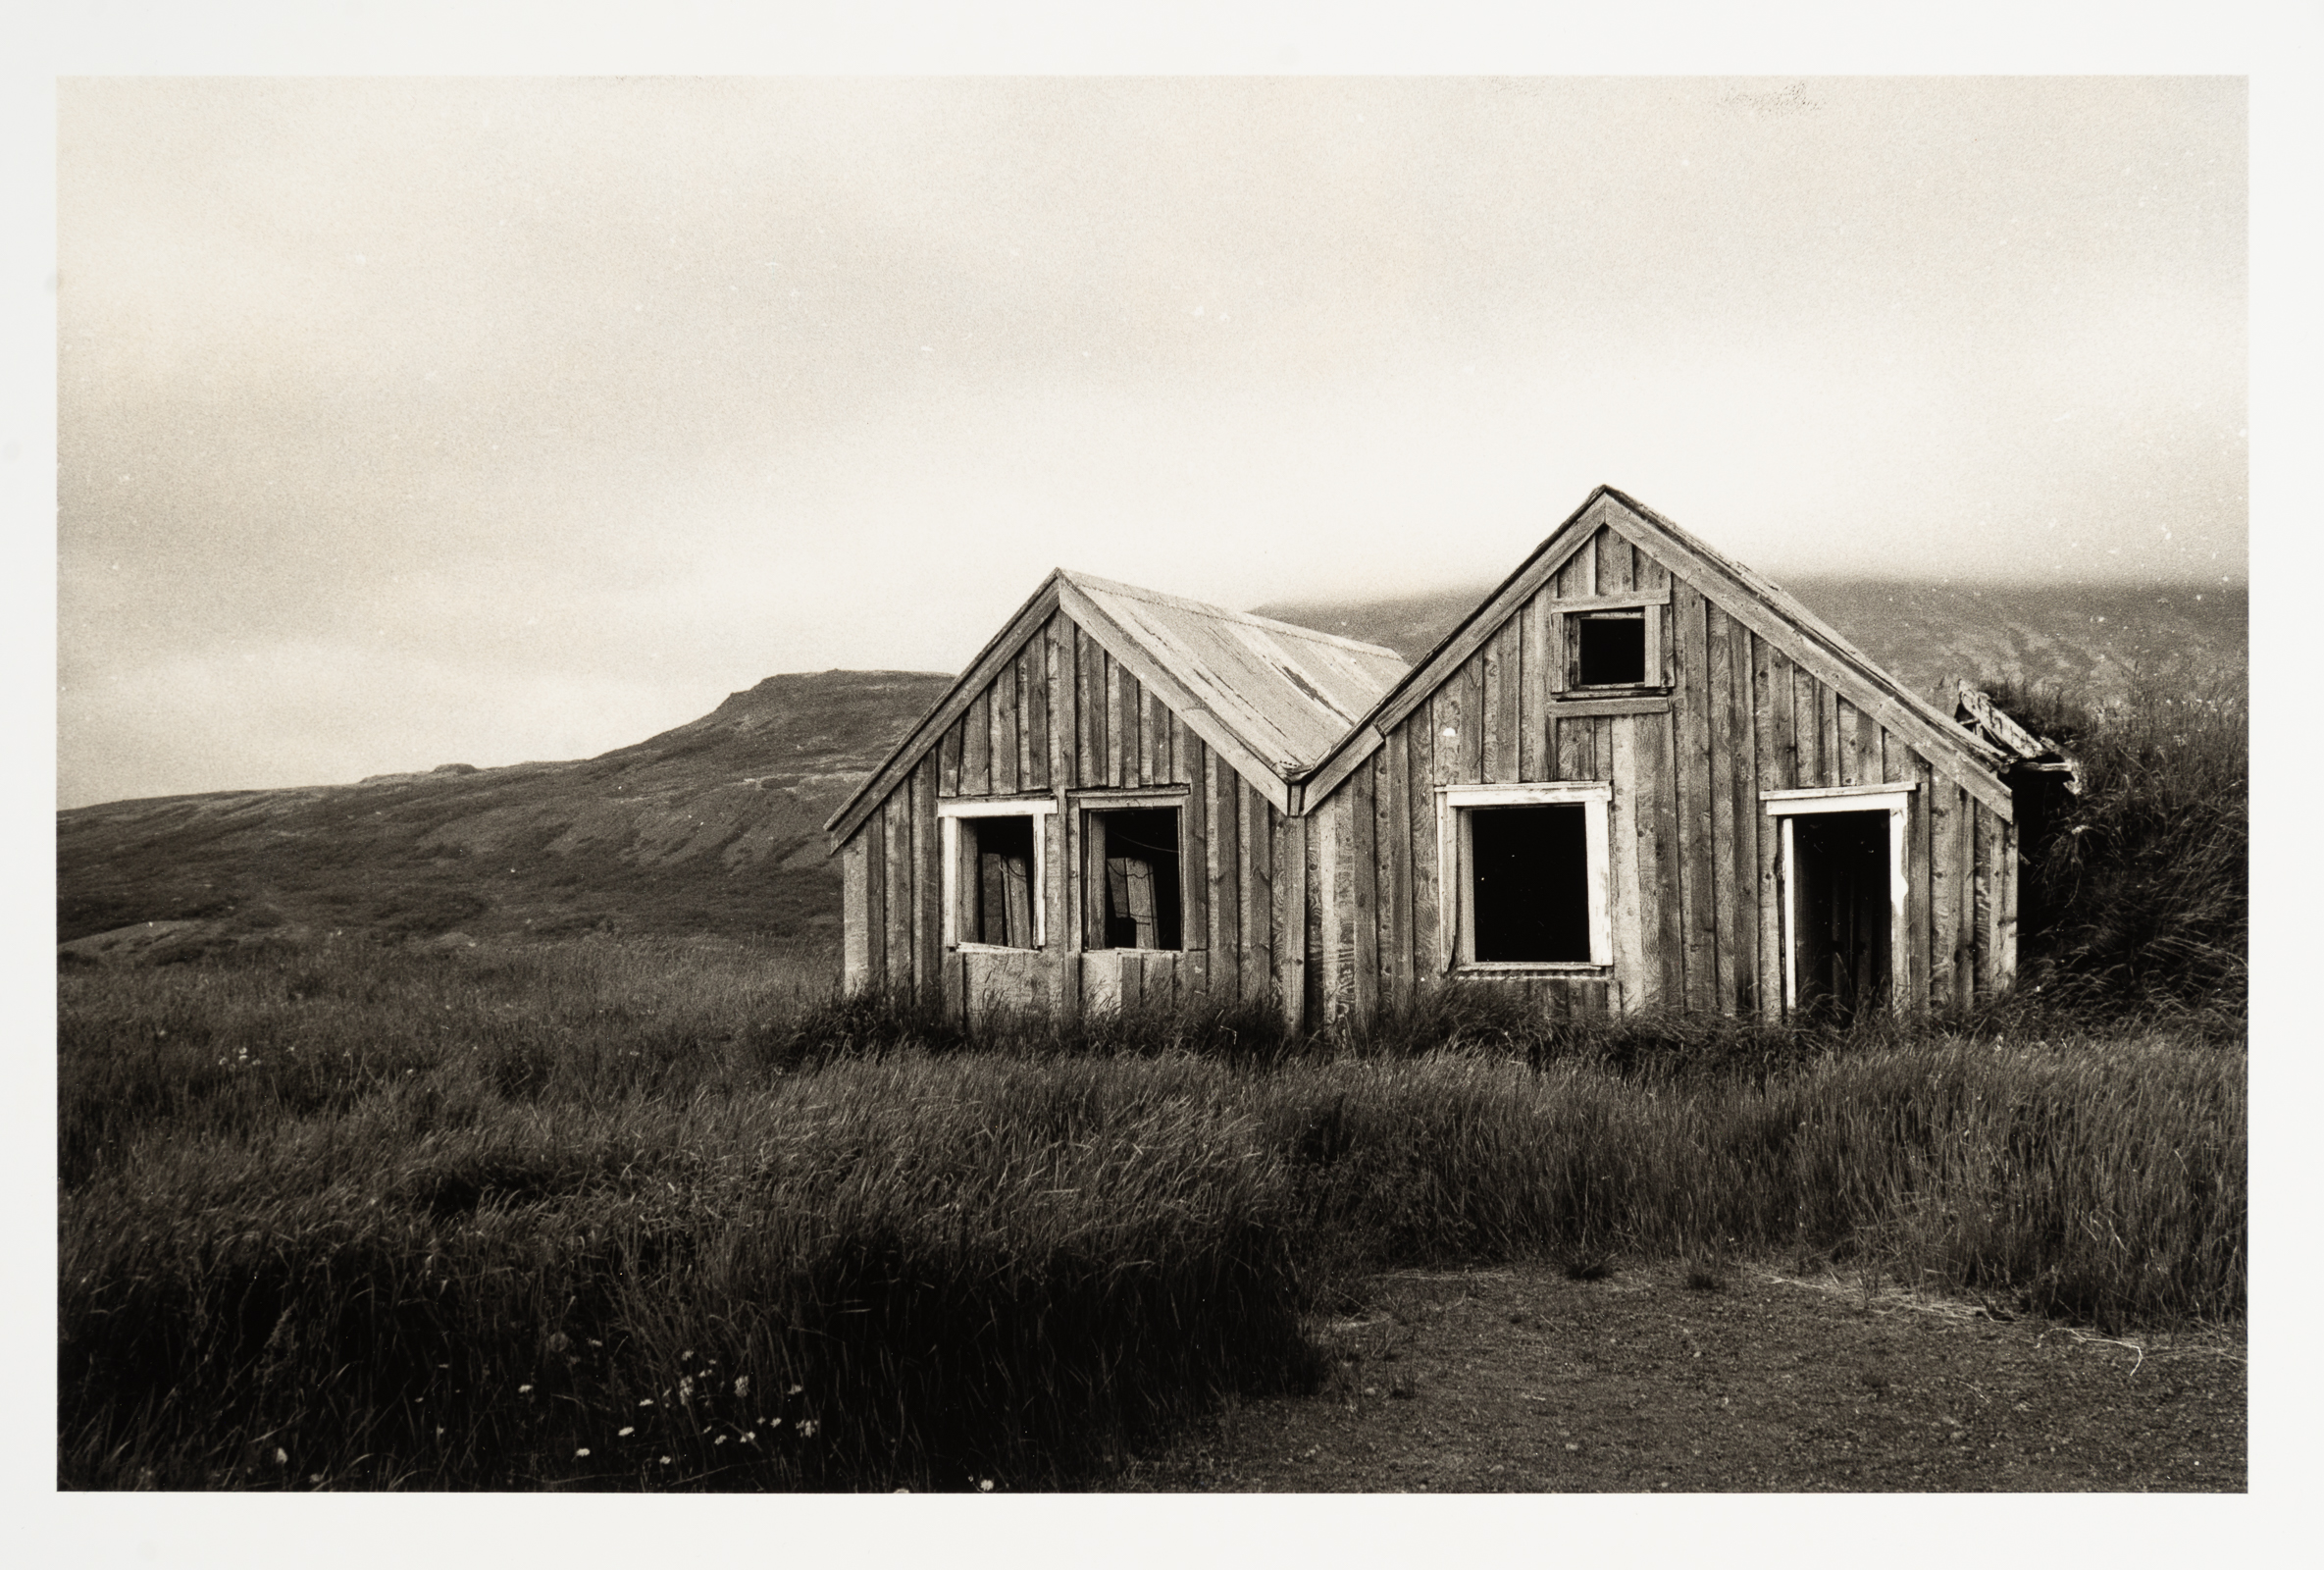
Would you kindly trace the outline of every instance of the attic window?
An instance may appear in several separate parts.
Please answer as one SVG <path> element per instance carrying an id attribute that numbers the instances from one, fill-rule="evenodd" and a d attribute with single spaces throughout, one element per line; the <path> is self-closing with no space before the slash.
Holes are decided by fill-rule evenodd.
<path id="1" fill-rule="evenodd" d="M 1574 617 L 1574 685 L 1579 687 L 1627 686 L 1647 684 L 1648 608 L 1642 607 L 1589 612 Z"/>
<path id="2" fill-rule="evenodd" d="M 1180 812 L 1175 807 L 1140 807 L 1087 811 L 1084 821 L 1089 917 L 1088 946 L 1094 949 L 1178 950 L 1182 948 Z"/>

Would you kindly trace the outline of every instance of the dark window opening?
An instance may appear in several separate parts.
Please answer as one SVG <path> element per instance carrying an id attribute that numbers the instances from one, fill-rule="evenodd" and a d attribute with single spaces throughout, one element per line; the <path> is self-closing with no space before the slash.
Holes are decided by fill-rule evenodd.
<path id="1" fill-rule="evenodd" d="M 962 817 L 967 862 L 974 874 L 973 930 L 969 941 L 996 946 L 1035 948 L 1034 924 L 1033 839 L 1035 820 L 1031 815 Z"/>
<path id="2" fill-rule="evenodd" d="M 1176 950 L 1182 948 L 1178 809 L 1162 808 L 1090 811 L 1085 818 L 1092 916 L 1089 943 L 1092 948 Z"/>
<path id="3" fill-rule="evenodd" d="M 1473 961 L 1485 963 L 1587 963 L 1591 961 L 1585 807 L 1578 803 L 1469 809 Z"/>
<path id="4" fill-rule="evenodd" d="M 1580 615 L 1575 621 L 1575 684 L 1581 686 L 1639 685 L 1647 682 L 1645 613 L 1644 609 Z"/>
<path id="5" fill-rule="evenodd" d="M 1797 814 L 1792 822 L 1794 968 L 1799 1013 L 1843 1023 L 1884 1005 L 1889 993 L 1890 964 L 1889 817 L 1885 811 Z"/>

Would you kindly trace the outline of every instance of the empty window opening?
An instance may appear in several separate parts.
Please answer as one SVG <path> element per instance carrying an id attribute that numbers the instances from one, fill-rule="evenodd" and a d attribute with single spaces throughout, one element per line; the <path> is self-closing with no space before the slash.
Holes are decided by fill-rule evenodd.
<path id="1" fill-rule="evenodd" d="M 1179 811 L 1174 807 L 1090 811 L 1086 817 L 1088 886 L 1092 916 L 1089 943 L 1092 948 L 1176 950 L 1182 948 L 1179 827 Z"/>
<path id="2" fill-rule="evenodd" d="M 1586 808 L 1578 802 L 1468 810 L 1473 931 L 1473 961 L 1481 963 L 1589 963 L 1592 959 Z"/>
<path id="3" fill-rule="evenodd" d="M 965 858 L 974 877 L 970 941 L 995 946 L 1035 948 L 1034 819 L 1031 815 L 968 817 L 961 821 Z"/>
<path id="4" fill-rule="evenodd" d="M 1646 610 L 1638 609 L 1584 613 L 1575 619 L 1575 685 L 1586 687 L 1646 684 Z"/>
<path id="5" fill-rule="evenodd" d="M 1798 814 L 1790 817 L 1795 1000 L 1801 1014 L 1846 1022 L 1863 1011 L 1882 1007 L 1889 994 L 1891 922 L 1889 879 L 1890 828 L 1888 812 L 1865 811 Z"/>

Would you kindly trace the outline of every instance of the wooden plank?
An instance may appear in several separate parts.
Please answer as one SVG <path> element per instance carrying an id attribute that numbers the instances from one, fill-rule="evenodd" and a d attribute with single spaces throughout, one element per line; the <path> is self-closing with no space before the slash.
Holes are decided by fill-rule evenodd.
<path id="1" fill-rule="evenodd" d="M 1881 740 L 1882 730 L 1877 720 L 1855 706 L 1840 700 L 1837 704 L 1843 759 L 1841 784 L 1846 785 L 1879 783 L 1884 781 L 1884 754 Z"/>
<path id="2" fill-rule="evenodd" d="M 1728 638 L 1731 706 L 1728 718 L 1730 764 L 1728 775 L 1733 830 L 1731 862 L 1734 910 L 1734 1005 L 1739 1015 L 1757 1014 L 1759 930 L 1757 869 L 1759 813 L 1757 808 L 1758 775 L 1751 634 L 1722 611 Z"/>
<path id="3" fill-rule="evenodd" d="M 1670 590 L 1666 573 L 1664 582 L 1652 588 L 1640 586 L 1624 592 L 1603 594 L 1575 594 L 1557 597 L 1555 608 L 1562 612 L 1573 613 L 1608 609 L 1628 609 L 1664 605 L 1670 603 Z M 1641 552 L 1634 558 L 1643 565 L 1649 559 Z"/>
<path id="4" fill-rule="evenodd" d="M 1586 598 L 1596 593 L 1597 534 L 1593 532 L 1562 566 L 1556 576 L 1556 595 L 1562 602 Z"/>
<path id="5" fill-rule="evenodd" d="M 1408 727 L 1401 727 L 1388 738 L 1382 754 L 1379 828 L 1375 840 L 1380 867 L 1379 886 L 1383 905 L 1385 996 L 1400 1007 L 1413 997 L 1415 967 L 1411 778 Z"/>
<path id="6" fill-rule="evenodd" d="M 1596 545 L 1597 572 L 1595 593 L 1603 595 L 1619 594 L 1632 588 L 1633 554 L 1630 543 L 1627 537 L 1612 529 L 1603 529 L 1599 534 Z"/>
<path id="7" fill-rule="evenodd" d="M 1223 999 L 1238 996 L 1241 986 L 1241 905 L 1239 897 L 1239 821 L 1236 772 L 1213 752 L 1207 762 L 1205 787 L 1208 827 L 1206 858 L 1210 911 L 1209 950 L 1212 956 L 1211 984 L 1214 996 Z"/>
<path id="8" fill-rule="evenodd" d="M 990 740 L 991 787 L 994 794 L 1015 794 L 1020 788 L 1019 749 L 1020 731 L 1017 716 L 1017 669 L 1013 660 L 997 674 L 990 703 L 992 732 Z"/>
<path id="9" fill-rule="evenodd" d="M 1516 782 L 1520 777 L 1520 718 L 1522 679 L 1521 618 L 1513 617 L 1485 648 L 1480 681 L 1484 731 L 1480 741 L 1480 779 L 1492 782 Z"/>
<path id="10" fill-rule="evenodd" d="M 1655 888 L 1647 873 L 1652 867 L 1651 813 L 1640 794 L 1642 787 L 1634 727 L 1658 722 L 1637 718 L 1607 721 L 1611 725 L 1609 845 L 1612 867 L 1611 911 L 1616 977 L 1623 985 L 1628 1008 L 1642 1007 L 1660 995 L 1659 971 L 1649 964 L 1648 939 L 1650 913 L 1646 903 Z"/>
<path id="11" fill-rule="evenodd" d="M 1077 756 L 1074 784 L 1086 788 L 1108 784 L 1106 769 L 1107 734 L 1107 656 L 1103 648 L 1087 630 L 1076 627 L 1077 696 Z"/>
<path id="12" fill-rule="evenodd" d="M 868 879 L 867 831 L 859 830 L 842 848 L 843 918 L 843 990 L 851 996 L 862 992 L 871 984 L 871 966 L 869 957 L 870 906 Z"/>
<path id="13" fill-rule="evenodd" d="M 1125 712 L 1124 671 L 1109 651 L 1102 654 L 1102 680 L 1106 694 L 1105 727 L 1103 745 L 1102 780 L 1107 786 L 1119 787 L 1124 783 L 1123 766 L 1126 725 L 1133 722 L 1134 709 Z"/>
<path id="14" fill-rule="evenodd" d="M 1350 887 L 1344 864 L 1347 837 L 1344 831 L 1353 786 L 1335 792 L 1310 814 L 1312 837 L 1316 845 L 1317 878 L 1314 905 L 1317 929 L 1313 967 L 1317 993 L 1311 1025 L 1317 1028 L 1330 1026 L 1344 1015 L 1349 955 L 1347 895 Z"/>
<path id="15" fill-rule="evenodd" d="M 1458 783 L 1480 783 L 1482 779 L 1482 740 L 1489 723 L 1483 706 L 1482 664 L 1479 659 L 1472 658 L 1447 686 L 1454 693 L 1459 715 L 1456 735 L 1451 738 L 1439 737 L 1440 745 L 1450 745 L 1455 749 L 1454 765 Z"/>
<path id="16" fill-rule="evenodd" d="M 1709 879 L 1714 921 L 1715 1008 L 1727 1016 L 1737 1012 L 1739 988 L 1749 985 L 1749 970 L 1739 968 L 1743 947 L 1742 930 L 1746 909 L 1737 892 L 1737 773 L 1749 774 L 1748 731 L 1737 737 L 1736 669 L 1731 645 L 1731 622 L 1717 605 L 1705 606 L 1707 691 L 1706 760 L 1710 796 Z"/>
<path id="17" fill-rule="evenodd" d="M 887 905 L 887 876 L 884 862 L 886 831 L 881 810 L 876 809 L 865 820 L 859 836 L 865 848 L 866 897 L 866 959 L 865 971 L 867 988 L 882 989 L 887 983 L 886 945 Z"/>
<path id="18" fill-rule="evenodd" d="M 911 829 L 915 906 L 912 968 L 915 986 L 932 989 L 940 983 L 943 949 L 941 852 L 941 831 L 936 810 L 938 791 L 938 759 L 930 752 L 917 764 L 911 777 Z"/>
<path id="19" fill-rule="evenodd" d="M 1606 718 L 1669 714 L 1673 708 L 1673 699 L 1666 695 L 1630 698 L 1597 699 L 1561 699 L 1556 702 L 1554 715 L 1558 718 Z"/>
<path id="20" fill-rule="evenodd" d="M 1705 601 L 1689 586 L 1677 589 L 1671 608 L 1676 705 L 1672 720 L 1675 751 L 1671 800 L 1678 846 L 1677 882 L 1680 913 L 1679 947 L 1685 1007 L 1694 1012 L 1717 1011 L 1721 998 L 1717 966 L 1713 817 L 1714 799 L 1710 759 L 1709 688 Z"/>
<path id="21" fill-rule="evenodd" d="M 1311 876 L 1308 841 L 1309 820 L 1304 816 L 1278 817 L 1280 837 L 1275 884 L 1276 898 L 1282 910 L 1276 952 L 1280 992 L 1287 1029 L 1298 1035 L 1307 1028 L 1309 932 L 1308 906 Z"/>
<path id="22" fill-rule="evenodd" d="M 1050 685 L 1050 789 L 1061 793 L 1078 783 L 1077 759 L 1079 711 L 1076 629 L 1064 616 L 1055 616 L 1048 626 Z"/>
<path id="23" fill-rule="evenodd" d="M 1353 1006 L 1357 1020 L 1367 1022 L 1375 1016 L 1379 1000 L 1378 889 L 1376 855 L 1376 804 L 1379 768 L 1376 754 L 1374 762 L 1358 771 L 1350 783 L 1352 833 L 1348 856 L 1352 887 L 1353 946 L 1352 961 Z"/>
<path id="24" fill-rule="evenodd" d="M 1998 910 L 1993 878 L 1999 840 L 1997 819 L 1980 803 L 1972 817 L 1973 863 L 1971 881 L 1971 960 L 1974 1001 L 1981 1003 L 1990 1000 L 1993 988 L 1994 938 L 1998 922 Z"/>
<path id="25" fill-rule="evenodd" d="M 1838 717 L 1838 696 L 1830 685 L 1819 682 L 1817 688 L 1820 770 L 1818 783 L 1830 786 L 1842 784 L 1843 765 Z"/>
<path id="26" fill-rule="evenodd" d="M 1596 757 L 1594 743 L 1597 727 L 1591 718 L 1565 715 L 1561 710 L 1556 722 L 1557 746 L 1557 764 L 1553 777 L 1560 780 L 1578 781 L 1607 777 L 1600 769 L 1611 764 L 1601 765 Z"/>
<path id="27" fill-rule="evenodd" d="M 1789 667 L 1773 646 L 1740 628 L 1737 635 L 1748 643 L 1751 667 L 1754 760 L 1753 797 L 1761 790 L 1789 788 L 1791 693 Z M 1771 1021 L 1781 1019 L 1783 1004 L 1781 981 L 1781 915 L 1777 866 L 1778 841 L 1774 827 L 1753 799 L 1747 809 L 1754 842 L 1752 870 L 1746 886 L 1753 889 L 1757 921 L 1756 994 L 1760 1018 Z"/>
<path id="28" fill-rule="evenodd" d="M 1995 987 L 2004 991 L 2015 984 L 2018 929 L 2019 829 L 2013 820 L 2001 824 L 1999 863 L 1995 875 L 1998 886 L 1999 923 L 1995 938 Z"/>
<path id="29" fill-rule="evenodd" d="M 1519 697 L 1520 710 L 1520 779 L 1530 782 L 1554 778 L 1555 747 L 1550 677 L 1548 595 L 1537 594 L 1527 602 L 1522 616 Z"/>
<path id="30" fill-rule="evenodd" d="M 1610 722 L 1637 727 L 1636 747 L 1644 811 L 1650 828 L 1641 855 L 1641 883 L 1650 904 L 1649 964 L 1660 973 L 1660 997 L 1672 1008 L 1685 1003 L 1685 942 L 1679 861 L 1678 795 L 1676 789 L 1676 744 L 1671 720 L 1643 717 Z M 1645 848 L 1651 847 L 1651 866 Z"/>
<path id="31" fill-rule="evenodd" d="M 989 691 L 976 695 L 963 718 L 963 740 L 960 790 L 964 797 L 980 797 L 992 794 L 991 697 Z"/>
<path id="32" fill-rule="evenodd" d="M 1931 922 L 1930 961 L 1932 1000 L 1939 1008 L 1953 1009 L 1965 1006 L 1967 983 L 1961 968 L 1966 960 L 1961 944 L 1968 824 L 1964 815 L 1964 792 L 1939 774 L 1931 788 L 1928 813 L 1931 844 Z"/>
<path id="33" fill-rule="evenodd" d="M 1890 780 L 1910 780 L 1916 788 L 1907 810 L 1906 878 L 1906 912 L 1909 955 L 1906 974 L 1910 1015 L 1917 1017 L 1927 1014 L 1932 996 L 1931 958 L 1933 925 L 1931 806 L 1936 780 L 1931 764 L 1890 734 L 1884 737 L 1884 774 Z"/>
<path id="34" fill-rule="evenodd" d="M 885 869 L 887 876 L 886 923 L 887 943 L 886 968 L 889 985 L 902 991 L 912 985 L 913 867 L 907 780 L 881 810 L 886 836 Z"/>
<path id="35" fill-rule="evenodd" d="M 1159 709 L 1153 692 L 1138 682 L 1139 744 L 1138 755 L 1138 782 L 1143 785 L 1163 782 L 1168 776 L 1169 728 L 1165 709 Z"/>
<path id="36" fill-rule="evenodd" d="M 955 797 L 960 793 L 960 775 L 965 720 L 965 714 L 944 731 L 938 749 L 940 760 L 940 791 L 945 798 Z"/>
<path id="37" fill-rule="evenodd" d="M 1077 952 L 1071 900 L 1074 892 L 1067 876 L 1070 853 L 1067 826 L 1070 811 L 1059 790 L 1058 810 L 1041 815 L 1036 828 L 1043 834 L 1044 877 L 1040 897 L 1045 901 L 1044 921 L 1045 947 L 1052 952 Z"/>
<path id="38" fill-rule="evenodd" d="M 1182 811 L 1182 941 L 1189 950 L 1208 950 L 1210 943 L 1210 857 L 1211 815 L 1207 774 L 1214 758 L 1200 738 L 1187 733 L 1190 786 Z"/>
<path id="39" fill-rule="evenodd" d="M 1046 635 L 1028 645 L 1025 656 L 1025 681 L 1022 689 L 1026 766 L 1024 788 L 1030 791 L 1045 791 L 1054 788 L 1053 746 L 1049 724 L 1050 699 L 1055 680 L 1055 649 Z"/>
<path id="40" fill-rule="evenodd" d="M 1270 988 L 1273 974 L 1273 821 L 1275 816 L 1268 803 L 1237 775 L 1235 782 L 1241 842 L 1239 847 L 1242 949 L 1240 959 L 1242 993 L 1247 1001 L 1265 1000 Z"/>
<path id="41" fill-rule="evenodd" d="M 1821 749 L 1823 732 L 1819 715 L 1819 693 L 1824 690 L 1811 674 L 1793 666 L 1793 752 L 1795 780 L 1799 788 L 1811 788 L 1829 783 L 1824 776 L 1824 762 Z"/>
<path id="42" fill-rule="evenodd" d="M 1438 863 L 1437 799 L 1433 791 L 1435 762 L 1432 732 L 1424 712 L 1398 729 L 1408 767 L 1407 813 L 1403 862 L 1410 869 L 1410 924 L 1411 968 L 1416 986 L 1442 975 L 1444 968 L 1438 912 L 1443 877 Z"/>

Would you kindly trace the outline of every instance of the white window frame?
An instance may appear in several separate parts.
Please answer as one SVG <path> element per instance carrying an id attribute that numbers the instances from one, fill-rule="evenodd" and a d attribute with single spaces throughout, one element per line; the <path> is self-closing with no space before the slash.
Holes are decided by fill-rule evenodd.
<path id="1" fill-rule="evenodd" d="M 1074 830 L 1066 852 L 1082 869 L 1079 879 L 1082 909 L 1071 913 L 1087 953 L 1183 954 L 1195 950 L 1194 934 L 1185 927 L 1186 912 L 1191 906 L 1192 880 L 1205 874 L 1187 856 L 1190 800 L 1194 787 L 1183 785 L 1081 788 L 1067 791 L 1067 801 L 1075 816 L 1069 820 Z M 1113 950 L 1087 947 L 1086 937 L 1092 921 L 1092 902 L 1104 899 L 1087 865 L 1088 820 L 1091 813 L 1166 808 L 1177 812 L 1180 869 L 1180 945 L 1174 950 Z"/>
<path id="2" fill-rule="evenodd" d="M 1437 788 L 1438 867 L 1453 869 L 1450 891 L 1440 886 L 1440 954 L 1447 971 L 1465 974 L 1545 974 L 1603 975 L 1612 969 L 1613 952 L 1609 899 L 1611 781 L 1574 781 L 1517 785 L 1450 785 Z M 1586 962 L 1479 962 L 1473 959 L 1474 932 L 1472 810 L 1481 808 L 1575 804 L 1584 806 L 1585 874 L 1590 959 Z"/>
<path id="3" fill-rule="evenodd" d="M 1911 1008 L 1908 857 L 1909 815 L 1915 781 L 1761 792 L 1763 811 L 1780 824 L 1782 894 L 1779 902 L 1782 930 L 1783 1008 L 1788 1016 L 1800 1007 L 1796 970 L 1797 880 L 1792 817 L 1801 814 L 1885 811 L 1888 816 L 1891 1003 L 1900 1016 Z"/>
<path id="4" fill-rule="evenodd" d="M 1665 674 L 1665 616 L 1670 598 L 1668 590 L 1587 597 L 1586 603 L 1558 605 L 1565 623 L 1562 632 L 1567 692 L 1576 695 L 1622 695 L 1668 690 Z M 1582 684 L 1579 666 L 1579 623 L 1593 617 L 1622 616 L 1633 611 L 1642 613 L 1644 649 L 1639 682 Z"/>
<path id="5" fill-rule="evenodd" d="M 1046 816 L 1058 811 L 1054 795 L 1035 797 L 939 801 L 937 809 L 941 830 L 943 945 L 949 950 L 968 952 L 1020 953 L 1046 949 Z M 959 934 L 960 899 L 959 820 L 966 817 L 1031 816 L 1032 820 L 1032 904 L 1034 935 L 1033 950 L 1001 945 L 961 941 Z"/>

